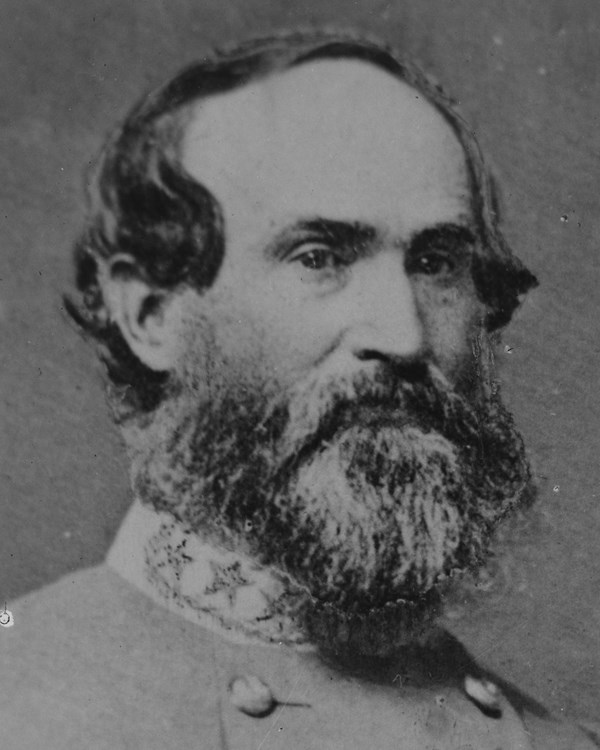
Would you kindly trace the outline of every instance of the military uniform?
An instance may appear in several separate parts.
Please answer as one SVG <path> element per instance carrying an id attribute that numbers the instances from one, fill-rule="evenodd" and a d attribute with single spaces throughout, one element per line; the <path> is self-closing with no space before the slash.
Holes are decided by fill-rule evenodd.
<path id="1" fill-rule="evenodd" d="M 69 576 L 11 605 L 15 626 L 0 630 L 1 665 L 4 688 L 1 700 L 2 737 L 15 750 L 97 750 L 121 748 L 196 748 L 208 750 L 334 750 L 531 750 L 587 750 L 598 746 L 580 730 L 548 719 L 537 706 L 504 684 L 498 691 L 455 639 L 441 633 L 437 648 L 429 653 L 431 680 L 429 686 L 417 685 L 390 660 L 340 665 L 328 663 L 316 653 L 284 646 L 235 643 L 162 607 L 105 565 Z"/>

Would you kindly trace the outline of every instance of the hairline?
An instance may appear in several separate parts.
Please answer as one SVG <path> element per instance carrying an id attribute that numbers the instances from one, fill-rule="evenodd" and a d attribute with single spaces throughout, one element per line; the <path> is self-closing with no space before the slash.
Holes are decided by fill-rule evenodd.
<path id="1" fill-rule="evenodd" d="M 199 91 L 195 95 L 172 107 L 164 109 L 156 118 L 157 123 L 164 119 L 170 121 L 169 134 L 176 133 L 175 153 L 179 167 L 195 182 L 200 182 L 185 170 L 182 160 L 182 148 L 186 133 L 196 113 L 201 114 L 202 101 L 215 99 L 246 87 L 285 73 L 312 62 L 350 60 L 379 69 L 423 96 L 426 101 L 439 113 L 451 129 L 461 147 L 467 168 L 471 195 L 475 192 L 478 185 L 474 161 L 483 161 L 477 143 L 468 137 L 468 125 L 457 110 L 453 101 L 443 93 L 437 82 L 411 62 L 399 59 L 392 50 L 368 38 L 346 34 L 340 37 L 316 35 L 313 48 L 296 56 L 281 55 L 273 66 L 262 66 L 222 89 L 208 92 Z M 192 64 L 166 83 L 159 91 L 167 98 L 172 85 L 188 73 L 199 72 L 211 65 L 225 66 L 231 62 L 226 53 L 222 60 L 218 55 L 205 62 Z M 265 46 L 264 57 L 271 58 L 268 45 L 271 38 L 256 42 Z M 340 44 L 344 49 L 337 51 L 333 48 Z M 152 120 L 152 107 L 147 117 Z"/>

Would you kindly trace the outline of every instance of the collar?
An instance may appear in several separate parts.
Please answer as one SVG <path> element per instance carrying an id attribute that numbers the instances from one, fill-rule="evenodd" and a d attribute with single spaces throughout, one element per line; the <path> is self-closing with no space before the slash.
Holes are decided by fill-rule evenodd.
<path id="1" fill-rule="evenodd" d="M 308 641 L 295 624 L 295 616 L 306 600 L 304 592 L 293 592 L 293 588 L 285 577 L 247 557 L 206 542 L 167 513 L 157 512 L 135 499 L 107 556 L 106 563 L 115 572 L 163 607 L 187 620 L 218 634 L 231 642 L 241 644 L 287 646 L 302 652 L 315 652 L 318 648 Z M 428 643 L 417 647 L 420 672 L 425 668 L 430 677 L 435 671 L 434 664 L 442 653 L 460 663 L 461 667 L 452 677 L 460 679 L 466 665 L 469 669 L 463 676 L 462 690 L 486 715 L 496 717 L 502 716 L 502 700 L 496 685 L 480 674 L 481 670 L 471 661 L 462 648 L 447 632 L 434 630 Z M 249 696 L 247 686 L 243 685 L 240 710 L 254 716 L 245 704 L 254 705 L 257 689 L 260 699 L 264 699 L 262 682 Z M 360 662 L 355 662 L 353 675 L 360 675 Z M 407 661 L 404 665 L 407 680 L 409 674 Z M 411 678 L 411 683 L 420 684 L 420 679 Z M 391 683 L 402 675 L 397 673 Z M 429 661 L 423 657 L 429 652 Z M 390 665 L 396 671 L 397 663 Z"/>
<path id="2" fill-rule="evenodd" d="M 307 596 L 302 591 L 295 591 L 287 578 L 247 557 L 206 542 L 169 514 L 151 509 L 135 499 L 106 558 L 108 566 L 163 607 L 236 643 L 274 644 L 291 646 L 304 650 L 315 650 L 295 623 L 295 615 Z"/>

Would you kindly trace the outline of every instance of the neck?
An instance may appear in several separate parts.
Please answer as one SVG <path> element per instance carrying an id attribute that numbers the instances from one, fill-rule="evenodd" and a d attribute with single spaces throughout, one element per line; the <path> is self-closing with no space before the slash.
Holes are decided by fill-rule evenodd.
<path id="1" fill-rule="evenodd" d="M 414 602 L 400 600 L 365 614 L 342 613 L 331 605 L 316 605 L 309 593 L 280 571 L 259 564 L 256 560 L 203 539 L 168 513 L 156 511 L 135 500 L 107 557 L 107 564 L 121 576 L 167 609 L 236 643 L 273 644 L 290 646 L 302 650 L 333 651 L 337 654 L 385 656 L 427 641 L 435 631 L 434 620 L 436 613 L 435 599 L 428 596 Z"/>
<path id="2" fill-rule="evenodd" d="M 303 649 L 312 649 L 311 644 L 297 625 L 298 614 L 309 595 L 292 584 L 287 577 L 259 564 L 251 558 L 205 541 L 169 514 L 157 512 L 135 500 L 107 557 L 107 565 L 158 603 L 188 620 L 217 632 L 231 641 L 242 643 L 283 644 Z"/>

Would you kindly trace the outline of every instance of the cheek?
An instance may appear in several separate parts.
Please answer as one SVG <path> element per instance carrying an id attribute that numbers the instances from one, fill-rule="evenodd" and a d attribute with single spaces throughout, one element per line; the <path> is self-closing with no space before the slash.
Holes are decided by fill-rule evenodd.
<path id="1" fill-rule="evenodd" d="M 280 392 L 281 388 L 291 386 L 311 369 L 330 343 L 326 333 L 321 330 L 319 319 L 309 320 L 291 305 L 283 301 L 279 304 L 265 293 L 258 299 L 246 300 L 241 294 L 230 304 L 213 305 L 190 321 L 185 369 L 187 382 L 191 378 L 195 388 L 206 388 L 209 398 L 216 398 L 219 390 L 231 392 L 260 389 L 265 395 Z"/>
<path id="2" fill-rule="evenodd" d="M 234 310 L 227 314 L 217 315 L 203 322 L 196 332 L 196 345 L 190 348 L 196 353 L 188 362 L 199 376 L 200 381 L 205 384 L 211 397 L 215 398 L 220 390 L 231 393 L 238 390 L 243 392 L 257 383 L 264 383 L 271 368 L 265 345 L 265 337 L 251 319 L 236 315 Z"/>
<path id="3" fill-rule="evenodd" d="M 339 335 L 339 322 L 332 313 L 331 306 L 316 298 L 311 285 L 302 286 L 291 274 L 280 273 L 257 283 L 240 284 L 232 305 L 227 305 L 221 312 L 218 324 L 220 344 L 231 360 L 236 359 L 263 375 L 263 381 L 273 380 L 282 385 L 290 385 L 306 375 L 325 355 Z"/>
<path id="4" fill-rule="evenodd" d="M 420 306 L 429 348 L 436 363 L 444 373 L 455 383 L 460 382 L 473 366 L 473 351 L 475 339 L 482 328 L 485 308 L 478 300 L 471 284 L 465 284 L 464 287 L 455 287 L 445 290 L 430 290 L 420 296 Z"/>

